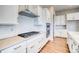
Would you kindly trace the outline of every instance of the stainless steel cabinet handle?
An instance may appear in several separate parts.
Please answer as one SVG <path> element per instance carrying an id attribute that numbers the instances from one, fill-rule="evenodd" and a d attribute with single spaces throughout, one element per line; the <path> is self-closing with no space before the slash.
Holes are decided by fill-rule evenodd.
<path id="1" fill-rule="evenodd" d="M 15 49 L 15 50 L 21 47 L 21 45 L 19 46 L 13 49 Z"/>

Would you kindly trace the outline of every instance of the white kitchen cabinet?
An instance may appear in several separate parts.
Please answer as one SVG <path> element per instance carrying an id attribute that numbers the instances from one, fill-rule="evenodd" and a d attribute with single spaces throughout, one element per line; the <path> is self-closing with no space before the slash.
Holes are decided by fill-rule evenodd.
<path id="1" fill-rule="evenodd" d="M 37 36 L 37 37 L 32 39 L 29 41 L 27 41 L 27 50 L 26 48 L 27 52 L 28 53 L 35 53 L 39 52 L 39 49 L 41 46 L 42 39 L 43 40 L 41 35 Z"/>
<path id="2" fill-rule="evenodd" d="M 35 10 L 35 14 L 39 16 L 36 18 L 35 17 L 34 24 L 37 25 L 43 25 L 44 24 L 43 15 L 43 8 L 40 6 L 36 6 L 38 7 L 34 9 L 37 9 Z"/>
<path id="3" fill-rule="evenodd" d="M 55 32 L 54 36 L 60 37 L 64 37 L 67 38 L 67 34 L 66 27 L 66 22 L 65 15 L 56 15 L 54 18 L 54 27 L 55 29 L 54 34 Z M 58 29 L 58 30 L 57 31 L 57 29 Z"/>
<path id="4" fill-rule="evenodd" d="M 46 8 L 43 8 L 43 12 L 42 16 L 43 14 L 43 19 L 46 24 L 47 17 L 46 12 Z"/>
<path id="5" fill-rule="evenodd" d="M 55 25 L 66 25 L 65 15 L 58 15 L 57 17 L 56 15 L 54 21 Z"/>
<path id="6" fill-rule="evenodd" d="M 18 8 L 18 12 L 23 11 L 25 8 L 25 6 L 23 5 L 19 5 Z"/>
<path id="7" fill-rule="evenodd" d="M 54 36 L 57 37 L 55 36 L 60 37 L 60 33 L 61 35 L 60 31 L 56 30 L 58 31 L 54 31 Z"/>
<path id="8" fill-rule="evenodd" d="M 18 8 L 19 12 L 21 11 L 25 11 L 27 9 L 31 11 L 33 13 L 37 12 L 35 10 L 35 8 L 36 10 L 35 5 L 20 5 L 18 6 L 19 10 Z"/>
<path id="9" fill-rule="evenodd" d="M 4 24 L 2 25 L 6 24 L 10 25 L 8 24 L 18 24 L 18 18 L 17 20 L 18 14 L 18 6 L 14 5 L 16 6 L 12 5 L 14 6 L 10 5 L 0 5 L 0 24 Z"/>
<path id="10" fill-rule="evenodd" d="M 12 46 L 1 51 L 1 53 L 26 53 L 26 41 L 22 42 L 13 46 Z"/>
<path id="11" fill-rule="evenodd" d="M 55 14 L 54 7 L 52 6 L 46 9 L 48 10 L 46 10 L 47 16 L 47 22 L 52 23 L 53 23 L 53 18 L 54 12 Z"/>
<path id="12" fill-rule="evenodd" d="M 18 12 L 23 11 L 28 7 L 25 5 L 19 5 L 18 8 Z"/>
<path id="13" fill-rule="evenodd" d="M 67 14 L 67 20 L 79 20 L 79 12 L 75 12 L 77 13 L 71 13 Z"/>
<path id="14" fill-rule="evenodd" d="M 30 44 L 29 42 L 29 46 L 28 44 L 26 51 L 27 49 L 27 53 L 37 53 L 38 51 L 38 41 L 34 40 L 36 41 L 32 41 Z"/>
<path id="15" fill-rule="evenodd" d="M 51 23 L 51 20 L 50 13 L 48 8 L 44 8 L 43 12 L 43 16 L 46 23 Z"/>
<path id="16" fill-rule="evenodd" d="M 34 11 L 33 12 L 34 14 L 39 16 L 41 14 L 38 14 L 42 11 L 41 10 L 42 7 L 38 5 L 34 5 L 33 7 Z"/>
<path id="17" fill-rule="evenodd" d="M 70 52 L 73 52 L 73 42 L 72 38 L 68 37 L 68 44 Z"/>
<path id="18" fill-rule="evenodd" d="M 68 43 L 69 49 L 71 53 L 77 53 L 76 48 L 77 50 L 77 42 L 75 42 L 75 41 L 69 34 L 68 39 Z"/>
<path id="19" fill-rule="evenodd" d="M 33 41 L 31 42 L 27 45 L 26 52 L 29 53 L 36 53 L 37 51 L 36 52 L 37 48 L 36 45 L 38 44 L 37 41 Z"/>
<path id="20" fill-rule="evenodd" d="M 29 10 L 34 13 L 35 12 L 34 5 L 28 5 L 28 10 Z"/>
<path id="21" fill-rule="evenodd" d="M 52 21 L 50 21 L 51 17 L 50 19 L 50 14 L 49 9 L 45 10 L 47 11 L 47 19 L 48 17 L 47 21 L 50 22 Z"/>
<path id="22" fill-rule="evenodd" d="M 48 38 L 47 40 L 44 34 L 40 37 L 39 36 L 38 43 L 37 47 L 38 45 L 38 53 L 48 41 Z"/>
<path id="23" fill-rule="evenodd" d="M 56 25 L 60 25 L 60 16 L 55 16 L 54 19 L 54 24 Z"/>
<path id="24" fill-rule="evenodd" d="M 69 49 L 71 53 L 79 53 L 79 42 L 78 37 L 79 39 L 79 33 L 77 32 L 68 32 L 68 39 L 67 40 Z"/>
<path id="25" fill-rule="evenodd" d="M 25 11 L 25 9 L 29 10 L 31 12 L 36 16 L 39 16 L 35 18 L 34 19 L 34 25 L 42 25 L 43 23 L 43 18 L 42 11 L 42 7 L 38 5 L 20 5 L 19 8 L 19 13 L 21 11 Z"/>
<path id="26" fill-rule="evenodd" d="M 10 47 L 5 47 L 4 49 L 0 50 L 1 53 L 35 53 L 39 52 L 44 45 L 48 42 L 48 38 L 47 40 L 45 35 L 47 34 L 44 33 L 42 34 L 40 34 L 35 37 L 30 38 L 29 37 L 27 41 L 23 41 L 14 45 L 8 46 Z M 25 39 L 27 39 L 26 37 Z"/>
<path id="27" fill-rule="evenodd" d="M 26 48 L 27 52 L 28 53 L 35 53 L 39 52 L 44 45 L 49 41 L 47 40 L 46 39 L 42 33 L 41 35 L 37 36 L 37 37 L 32 39 L 32 40 L 27 42 L 27 50 Z"/>
<path id="28" fill-rule="evenodd" d="M 40 15 L 42 8 L 41 6 L 37 5 L 28 5 L 28 10 L 29 10 L 35 14 L 36 15 Z"/>
<path id="29" fill-rule="evenodd" d="M 67 31 L 65 30 L 55 30 L 54 36 L 67 38 Z"/>

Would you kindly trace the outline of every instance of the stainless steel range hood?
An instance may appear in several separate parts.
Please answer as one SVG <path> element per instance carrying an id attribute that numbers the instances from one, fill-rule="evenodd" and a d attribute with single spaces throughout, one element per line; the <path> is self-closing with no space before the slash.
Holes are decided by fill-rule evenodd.
<path id="1" fill-rule="evenodd" d="M 29 10 L 27 9 L 25 11 L 21 11 L 20 10 L 19 15 L 30 17 L 33 18 L 35 17 L 39 17 L 40 16 L 36 15 Z"/>

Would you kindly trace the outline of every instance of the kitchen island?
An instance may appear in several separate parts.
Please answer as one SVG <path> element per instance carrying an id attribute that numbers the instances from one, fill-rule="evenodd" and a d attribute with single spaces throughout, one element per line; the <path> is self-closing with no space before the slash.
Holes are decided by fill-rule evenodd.
<path id="1" fill-rule="evenodd" d="M 71 53 L 78 53 L 79 51 L 79 32 L 73 32 L 69 31 L 68 34 L 68 39 L 67 40 L 69 48 Z"/>

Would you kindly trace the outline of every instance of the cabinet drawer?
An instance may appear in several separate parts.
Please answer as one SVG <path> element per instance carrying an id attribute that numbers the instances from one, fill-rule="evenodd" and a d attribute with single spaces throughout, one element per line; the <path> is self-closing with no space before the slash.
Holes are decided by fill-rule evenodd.
<path id="1" fill-rule="evenodd" d="M 6 49 L 0 52 L 5 53 L 25 53 L 26 51 L 26 42 L 22 42 L 22 43 L 16 45 Z"/>
<path id="2" fill-rule="evenodd" d="M 37 49 L 38 51 L 37 46 L 38 46 L 38 42 L 33 42 L 29 44 L 29 47 L 28 45 L 26 51 L 27 49 L 27 53 L 37 53 Z"/>
<path id="3" fill-rule="evenodd" d="M 39 52 L 40 49 L 39 49 L 42 45 L 43 40 L 43 36 L 41 35 L 39 35 L 39 36 L 35 38 L 35 39 L 30 42 L 28 42 L 27 49 L 26 48 L 27 52 L 28 53 L 35 53 Z"/>

